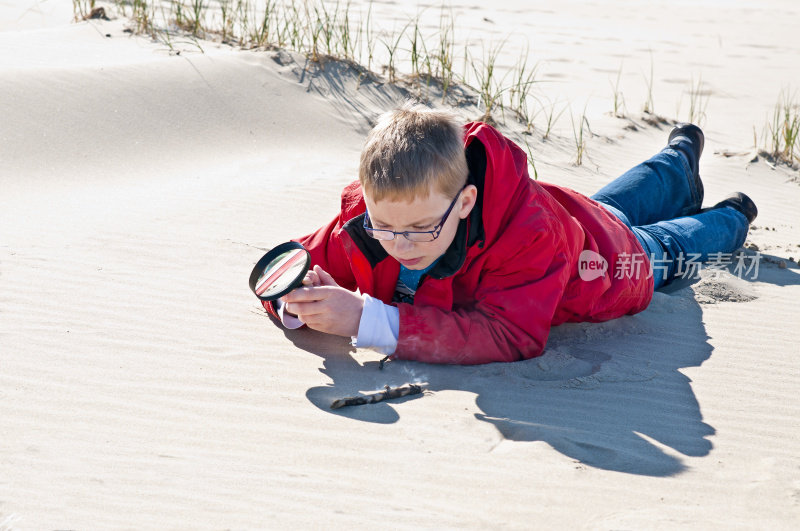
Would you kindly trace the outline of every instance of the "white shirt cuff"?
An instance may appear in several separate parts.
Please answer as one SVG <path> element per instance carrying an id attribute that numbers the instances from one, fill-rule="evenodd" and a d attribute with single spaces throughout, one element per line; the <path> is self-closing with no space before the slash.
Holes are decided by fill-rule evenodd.
<path id="1" fill-rule="evenodd" d="M 279 300 L 274 301 L 275 308 L 284 326 L 289 329 L 296 329 L 306 324 L 297 317 L 289 315 L 284 312 L 285 305 Z"/>
<path id="2" fill-rule="evenodd" d="M 381 301 L 365 294 L 365 302 L 359 325 L 358 334 L 355 344 L 359 348 L 369 348 L 386 355 L 392 355 L 396 349 L 399 335 L 399 311 L 397 307 L 385 304 Z"/>

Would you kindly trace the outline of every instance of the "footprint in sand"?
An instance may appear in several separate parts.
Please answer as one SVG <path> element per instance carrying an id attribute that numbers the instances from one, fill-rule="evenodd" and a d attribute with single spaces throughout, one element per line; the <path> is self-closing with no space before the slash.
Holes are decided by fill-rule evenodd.
<path id="1" fill-rule="evenodd" d="M 506 371 L 506 377 L 514 377 L 524 380 L 529 380 L 541 382 L 550 381 L 567 381 L 577 378 L 587 377 L 597 372 L 603 363 L 609 360 L 610 356 L 601 352 L 575 348 L 564 349 L 558 348 L 548 348 L 541 357 L 513 364 Z"/>

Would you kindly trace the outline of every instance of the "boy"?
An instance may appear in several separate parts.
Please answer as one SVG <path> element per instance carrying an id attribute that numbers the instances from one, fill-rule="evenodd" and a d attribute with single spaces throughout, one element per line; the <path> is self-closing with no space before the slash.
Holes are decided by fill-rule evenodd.
<path id="1" fill-rule="evenodd" d="M 357 346 L 374 348 L 396 358 L 435 363 L 474 364 L 525 359 L 542 355 L 551 326 L 568 321 L 602 321 L 645 310 L 656 290 L 677 274 L 680 257 L 692 253 L 732 252 L 743 244 L 756 206 L 740 193 L 702 212 L 703 187 L 696 167 L 704 144 L 701 130 L 685 123 L 672 131 L 667 148 L 588 198 L 569 189 L 529 179 L 524 151 L 483 122 L 460 126 L 450 114 L 410 103 L 383 115 L 369 134 L 360 159 L 359 181 L 344 188 L 340 213 L 331 223 L 299 240 L 310 253 L 312 265 L 303 286 L 264 308 L 290 328 L 306 325 L 323 332 L 355 337 Z M 615 273 L 638 256 L 637 270 L 622 275 Z M 665 265 L 650 271 L 650 260 L 662 260 Z"/>

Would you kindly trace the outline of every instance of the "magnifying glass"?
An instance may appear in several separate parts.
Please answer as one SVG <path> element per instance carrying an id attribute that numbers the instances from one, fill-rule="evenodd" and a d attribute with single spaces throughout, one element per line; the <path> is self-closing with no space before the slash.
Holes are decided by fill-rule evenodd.
<path id="1" fill-rule="evenodd" d="M 264 255 L 256 264 L 250 276 L 249 281 L 250 288 L 261 301 L 273 301 L 285 295 L 300 286 L 310 266 L 310 256 L 306 249 L 299 243 L 290 241 L 274 248 Z"/>

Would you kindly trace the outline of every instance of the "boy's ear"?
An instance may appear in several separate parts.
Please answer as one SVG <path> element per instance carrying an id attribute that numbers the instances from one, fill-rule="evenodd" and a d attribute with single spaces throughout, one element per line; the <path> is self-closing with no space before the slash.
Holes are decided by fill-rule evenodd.
<path id="1" fill-rule="evenodd" d="M 465 187 L 461 194 L 458 215 L 460 219 L 465 219 L 470 213 L 476 204 L 478 191 L 475 185 L 470 184 Z"/>

